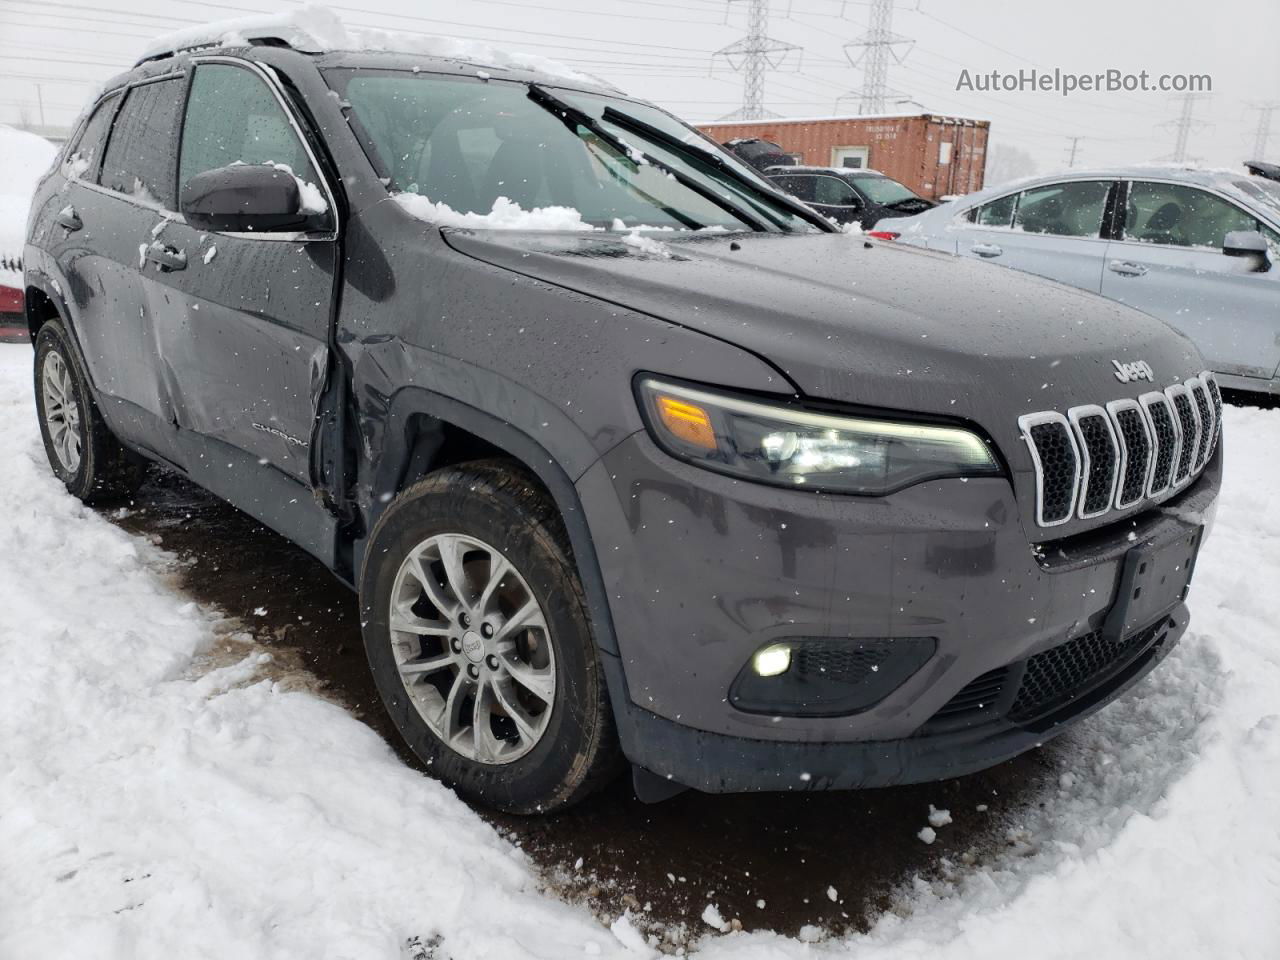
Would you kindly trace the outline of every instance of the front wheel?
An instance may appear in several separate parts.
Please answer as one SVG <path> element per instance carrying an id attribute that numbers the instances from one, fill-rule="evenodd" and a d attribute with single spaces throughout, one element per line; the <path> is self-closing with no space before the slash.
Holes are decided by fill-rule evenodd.
<path id="1" fill-rule="evenodd" d="M 384 514 L 371 535 L 360 584 L 366 649 L 378 689 L 399 732 L 432 772 L 465 795 L 497 808 L 516 813 L 547 812 L 569 806 L 609 781 L 618 768 L 619 755 L 602 672 L 590 631 L 585 600 L 557 510 L 539 486 L 515 466 L 501 461 L 481 461 L 442 470 L 408 489 Z"/>

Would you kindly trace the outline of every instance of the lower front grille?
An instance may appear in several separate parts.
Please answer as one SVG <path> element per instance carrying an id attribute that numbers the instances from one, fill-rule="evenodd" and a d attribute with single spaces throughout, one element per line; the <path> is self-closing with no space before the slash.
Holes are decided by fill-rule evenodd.
<path id="1" fill-rule="evenodd" d="M 1150 643 L 1159 631 L 1167 628 L 1167 617 L 1155 624 L 1117 641 L 1108 641 L 1100 631 L 1095 631 L 1033 656 L 1026 661 L 1021 683 L 1007 716 L 1014 723 L 1024 723 L 1037 718 L 1070 701 L 1108 673 L 1121 666 Z"/>
<path id="2" fill-rule="evenodd" d="M 1017 725 L 1028 724 L 1065 707 L 1124 671 L 1125 667 L 1137 661 L 1144 652 L 1159 645 L 1173 621 L 1164 616 L 1152 626 L 1134 632 L 1117 642 L 1108 641 L 1099 630 L 1068 641 L 1027 659 L 985 673 L 969 683 L 931 717 L 918 733 L 931 735 L 1003 718 Z"/>

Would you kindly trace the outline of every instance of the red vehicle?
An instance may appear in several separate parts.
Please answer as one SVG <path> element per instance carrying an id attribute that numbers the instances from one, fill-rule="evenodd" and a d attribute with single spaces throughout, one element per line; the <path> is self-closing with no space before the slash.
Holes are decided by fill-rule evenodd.
<path id="1" fill-rule="evenodd" d="M 0 342 L 24 341 L 28 339 L 28 330 L 24 312 L 24 297 L 22 289 L 18 286 L 9 285 L 7 276 L 1 276 L 0 281 Z"/>

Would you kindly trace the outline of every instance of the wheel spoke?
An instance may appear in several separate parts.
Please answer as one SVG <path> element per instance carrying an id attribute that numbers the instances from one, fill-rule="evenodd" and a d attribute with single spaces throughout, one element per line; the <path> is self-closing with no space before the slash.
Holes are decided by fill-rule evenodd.
<path id="1" fill-rule="evenodd" d="M 466 577 L 462 564 L 465 547 L 461 538 L 454 536 L 442 536 L 439 540 L 439 555 L 445 572 L 447 584 L 459 603 L 467 607 L 471 606 L 467 591 Z"/>
<path id="2" fill-rule="evenodd" d="M 483 616 L 489 608 L 495 593 L 503 584 L 506 577 L 513 569 L 509 562 L 499 554 L 490 553 L 491 566 L 488 581 L 476 606 L 477 615 Z"/>
<path id="3" fill-rule="evenodd" d="M 403 606 L 393 610 L 390 626 L 391 631 L 409 633 L 422 636 L 448 636 L 452 628 L 450 623 L 446 621 L 429 621 L 417 616 Z"/>
<path id="4" fill-rule="evenodd" d="M 459 671 L 442 708 L 438 722 L 442 738 L 448 743 L 453 745 L 462 732 L 461 717 L 461 708 L 469 687 L 464 672 Z"/>
<path id="5" fill-rule="evenodd" d="M 500 745 L 492 731 L 492 712 L 487 694 L 493 689 L 487 681 L 482 681 L 476 691 L 472 718 L 473 740 L 477 759 L 483 762 L 492 762 L 497 759 Z"/>
<path id="6" fill-rule="evenodd" d="M 421 659 L 409 660 L 398 664 L 398 668 L 402 676 L 416 676 L 428 674 L 440 671 L 456 664 L 456 659 L 452 652 L 447 653 Z"/>
<path id="7" fill-rule="evenodd" d="M 537 742 L 539 732 L 530 721 L 519 707 L 514 696 L 510 697 L 503 691 L 500 684 L 494 681 L 491 686 L 495 699 L 515 725 L 522 739 L 527 743 Z"/>
<path id="8" fill-rule="evenodd" d="M 410 573 L 421 585 L 431 603 L 443 616 L 452 617 L 457 610 L 458 602 L 446 596 L 442 588 L 437 582 L 430 569 L 422 561 L 420 554 L 412 558 L 409 568 Z"/>
<path id="9" fill-rule="evenodd" d="M 555 690 L 554 671 L 550 668 L 535 668 L 511 655 L 503 657 L 502 661 L 512 679 L 549 706 L 553 701 Z"/>
<path id="10" fill-rule="evenodd" d="M 509 640 L 513 635 L 526 628 L 536 626 L 545 628 L 545 623 L 539 606 L 535 598 L 530 595 L 526 602 L 511 617 L 506 620 L 495 634 L 494 641 L 501 642 Z"/>

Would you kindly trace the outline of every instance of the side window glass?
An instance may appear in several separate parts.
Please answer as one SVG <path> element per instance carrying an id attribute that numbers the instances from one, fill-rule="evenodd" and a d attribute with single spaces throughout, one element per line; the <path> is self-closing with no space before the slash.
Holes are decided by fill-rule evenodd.
<path id="1" fill-rule="evenodd" d="M 100 103 L 84 126 L 80 136 L 67 157 L 68 172 L 89 182 L 97 183 L 101 164 L 103 150 L 120 97 L 118 93 L 109 96 Z"/>
<path id="2" fill-rule="evenodd" d="M 815 178 L 815 203 L 840 206 L 853 206 L 860 205 L 860 199 L 851 186 L 845 181 L 835 177 L 824 176 Z"/>
<path id="3" fill-rule="evenodd" d="M 184 86 L 181 77 L 143 84 L 130 90 L 116 118 L 105 152 L 100 183 L 105 187 L 169 209 L 176 207 L 173 180 L 178 123 Z"/>
<path id="4" fill-rule="evenodd" d="M 1099 237 L 1107 197 L 1111 184 L 1106 181 L 1079 181 L 1048 185 L 1024 191 L 1017 208 L 1015 227 L 1029 233 L 1074 237 Z"/>
<path id="5" fill-rule="evenodd" d="M 1221 248 L 1227 233 L 1234 231 L 1256 231 L 1259 227 L 1256 219 L 1231 203 L 1199 189 L 1185 185 L 1138 181 L 1131 184 L 1126 210 L 1124 235 L 1126 240 L 1178 246 Z"/>
<path id="6" fill-rule="evenodd" d="M 979 225 L 991 227 L 1009 227 L 1012 220 L 1017 194 L 1013 194 L 987 203 L 977 208 L 973 222 Z"/>
<path id="7" fill-rule="evenodd" d="M 813 202 L 815 197 L 814 188 L 815 177 L 809 176 L 802 176 L 792 175 L 778 178 L 776 182 L 780 188 L 798 199 L 808 202 Z"/>
<path id="8" fill-rule="evenodd" d="M 271 91 L 261 79 L 248 69 L 226 64 L 204 64 L 196 67 L 184 122 L 178 181 L 184 186 L 192 176 L 236 163 L 286 165 L 301 180 L 315 185 L 318 178 L 287 115 Z"/>

